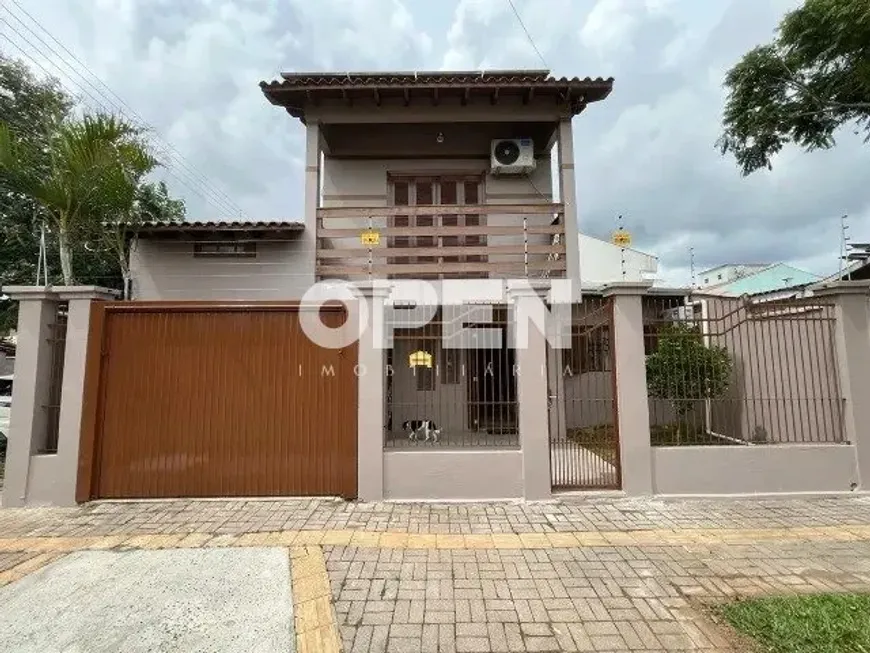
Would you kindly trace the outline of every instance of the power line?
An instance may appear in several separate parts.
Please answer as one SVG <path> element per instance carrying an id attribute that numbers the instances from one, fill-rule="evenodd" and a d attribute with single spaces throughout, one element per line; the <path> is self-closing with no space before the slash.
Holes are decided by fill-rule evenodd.
<path id="1" fill-rule="evenodd" d="M 240 209 L 230 201 L 224 200 L 214 192 L 207 182 L 203 182 L 197 179 L 188 171 L 183 172 L 176 168 L 165 166 L 164 168 L 169 175 L 220 209 L 230 214 L 241 213 Z M 10 28 L 22 41 L 28 44 L 33 51 L 38 53 L 71 82 L 76 83 L 66 75 L 63 70 L 16 28 L 4 18 L 0 17 L 0 21 Z M 78 83 L 76 88 L 89 97 L 96 108 L 112 113 L 124 113 L 111 106 L 107 107 L 102 101 L 108 101 L 105 97 L 93 84 L 88 84 L 99 94 L 101 99 L 97 98 L 85 87 Z M 41 69 L 50 77 L 55 78 L 54 74 L 50 72 L 18 43 L 5 34 L 1 35 L 27 58 Z M 10 12 L 11 16 L 18 20 L 27 30 L 75 73 L 88 83 L 86 78 L 73 68 L 53 49 L 31 29 Z M 73 95 L 77 95 L 76 91 L 72 89 L 60 79 L 59 83 L 69 92 Z M 159 154 L 164 154 L 163 144 L 159 141 L 155 143 Z"/>
<path id="2" fill-rule="evenodd" d="M 87 68 L 87 65 L 83 62 L 60 41 L 44 27 L 41 23 L 25 10 L 17 0 L 11 0 L 23 14 L 55 43 L 74 61 L 87 71 L 96 82 L 103 88 L 123 107 L 146 128 L 156 134 L 157 130 L 150 124 L 104 82 L 100 78 Z M 167 141 L 162 144 L 179 157 L 178 164 L 190 171 L 192 175 L 198 176 L 207 187 L 210 183 L 205 175 L 186 163 L 181 153 Z M 68 62 L 64 62 L 72 70 L 89 84 L 96 91 L 102 95 L 101 91 L 94 86 L 92 82 L 71 67 Z M 212 187 L 215 192 L 232 204 L 232 199 L 220 189 Z M 32 33 L 35 33 L 21 21 L 19 17 L 10 11 L 10 15 L 14 17 Z M 41 38 L 41 42 L 51 49 Z"/>
<path id="3" fill-rule="evenodd" d="M 152 135 L 151 139 L 157 150 L 158 157 L 164 159 L 167 174 L 214 206 L 227 214 L 244 216 L 243 211 L 224 193 L 213 186 L 203 174 L 185 162 L 181 154 L 170 144 L 156 136 L 156 130 L 134 111 L 129 106 L 27 12 L 21 9 L 39 28 L 68 53 L 71 58 L 82 66 L 87 73 L 114 96 L 118 98 L 118 102 L 112 100 L 83 74 L 77 70 L 57 51 L 5 6 L 3 8 L 53 55 L 91 88 L 99 97 L 95 97 L 93 93 L 81 83 L 72 78 L 43 51 L 18 29 L 4 18 L 0 17 L 0 22 L 4 23 L 20 39 L 71 82 L 76 85 L 78 91 L 88 96 L 96 108 L 111 113 L 120 113 L 132 122 Z M 57 77 L 36 59 L 21 45 L 5 34 L 0 35 L 50 78 Z M 58 83 L 74 96 L 79 94 L 60 78 Z M 127 112 L 132 113 L 136 119 L 125 116 Z M 128 112 L 120 109 L 119 105 L 126 107 Z"/>
<path id="4" fill-rule="evenodd" d="M 177 171 L 173 172 L 171 168 L 165 168 L 166 172 L 174 179 L 193 192 L 197 194 L 220 209 L 229 213 L 233 213 L 232 208 L 221 204 L 204 193 L 199 187 L 192 185 L 181 175 Z M 38 67 L 49 77 L 53 78 L 55 76 L 44 67 L 39 61 L 35 59 L 17 43 L 5 34 L 0 33 L 0 35 L 21 53 L 25 57 L 32 63 Z M 68 92 L 75 96 L 75 91 L 61 81 L 61 86 Z M 97 107 L 105 111 L 106 107 L 92 96 L 88 93 L 92 100 L 96 101 Z M 0 22 L 10 25 L 9 23 L 0 17 Z M 26 38 L 22 37 L 23 40 L 33 46 Z"/>
<path id="5" fill-rule="evenodd" d="M 512 0 L 507 0 L 508 3 L 518 21 L 528 40 L 532 47 L 543 64 L 545 68 L 550 69 L 542 54 L 536 45 L 530 33 L 526 27 Z"/>

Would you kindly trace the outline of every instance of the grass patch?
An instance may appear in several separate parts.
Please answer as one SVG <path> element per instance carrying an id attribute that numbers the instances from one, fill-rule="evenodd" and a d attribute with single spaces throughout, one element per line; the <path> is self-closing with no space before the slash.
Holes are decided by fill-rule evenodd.
<path id="1" fill-rule="evenodd" d="M 582 428 L 568 429 L 567 438 L 600 457 L 610 464 L 616 464 L 618 456 L 618 446 L 615 427 L 608 424 L 601 424 Z"/>
<path id="2" fill-rule="evenodd" d="M 738 445 L 734 442 L 710 435 L 702 426 L 672 423 L 664 425 L 655 425 L 650 427 L 651 445 L 656 446 L 724 445 Z M 614 426 L 609 424 L 599 424 L 588 427 L 569 429 L 567 433 L 567 438 L 612 463 L 616 462 L 616 457 L 618 449 L 616 431 Z"/>
<path id="3" fill-rule="evenodd" d="M 650 426 L 651 442 L 653 446 L 713 445 L 737 445 L 735 442 L 714 436 L 707 432 L 703 425 L 671 423 L 663 425 L 654 425 Z"/>
<path id="4" fill-rule="evenodd" d="M 806 596 L 774 597 L 739 601 L 719 608 L 721 615 L 736 629 L 758 642 L 760 650 L 769 653 L 870 653 L 870 594 L 824 594 Z"/>

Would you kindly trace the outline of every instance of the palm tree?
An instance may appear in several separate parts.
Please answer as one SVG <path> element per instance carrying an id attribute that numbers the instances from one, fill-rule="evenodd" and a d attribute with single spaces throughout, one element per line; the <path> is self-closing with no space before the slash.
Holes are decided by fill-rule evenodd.
<path id="1" fill-rule="evenodd" d="M 34 163 L 47 154 L 35 150 L 32 144 L 16 135 L 6 124 L 0 123 L 0 163 L 8 190 L 29 196 L 39 204 L 51 227 L 56 230 L 62 274 L 65 285 L 73 284 L 73 246 L 76 241 L 97 237 L 103 239 L 109 225 L 119 225 L 134 214 L 136 191 L 143 177 L 159 165 L 142 137 L 142 131 L 120 118 L 105 114 L 96 114 L 64 121 L 50 138 L 47 146 L 48 167 L 40 170 Z M 122 256 L 122 271 L 129 277 L 126 257 Z"/>

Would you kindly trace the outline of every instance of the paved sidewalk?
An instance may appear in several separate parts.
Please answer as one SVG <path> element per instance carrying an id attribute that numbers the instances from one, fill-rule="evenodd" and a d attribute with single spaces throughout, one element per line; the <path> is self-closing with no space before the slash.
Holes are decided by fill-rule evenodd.
<path id="1" fill-rule="evenodd" d="M 338 651 L 366 652 L 583 651 L 736 651 L 731 634 L 710 620 L 708 607 L 737 596 L 814 591 L 870 591 L 870 496 L 833 499 L 712 501 L 595 500 L 529 504 L 358 504 L 332 500 L 196 501 L 97 503 L 72 509 L 0 510 L 0 586 L 18 580 L 73 551 L 239 547 L 281 547 L 290 551 L 298 651 Z"/>

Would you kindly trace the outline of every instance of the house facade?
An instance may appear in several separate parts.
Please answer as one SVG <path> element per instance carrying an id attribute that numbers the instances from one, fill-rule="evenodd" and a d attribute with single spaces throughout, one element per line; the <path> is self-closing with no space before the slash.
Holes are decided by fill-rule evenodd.
<path id="1" fill-rule="evenodd" d="M 556 79 L 541 70 L 462 73 L 288 74 L 260 85 L 264 96 L 305 130 L 304 214 L 299 221 L 149 223 L 138 229 L 131 247 L 132 302 L 97 288 L 7 288 L 6 293 L 20 302 L 18 359 L 3 505 L 68 504 L 96 499 L 225 496 L 333 495 L 366 500 L 549 499 L 561 492 L 610 491 L 629 495 L 852 491 L 870 471 L 870 409 L 851 399 L 870 371 L 868 285 L 823 288 L 809 304 L 765 307 L 682 289 L 652 289 L 655 258 L 578 237 L 572 120 L 611 93 L 612 79 Z M 685 346 L 716 367 L 687 370 L 666 353 Z M 805 396 L 812 387 L 817 404 L 808 411 Z"/>

